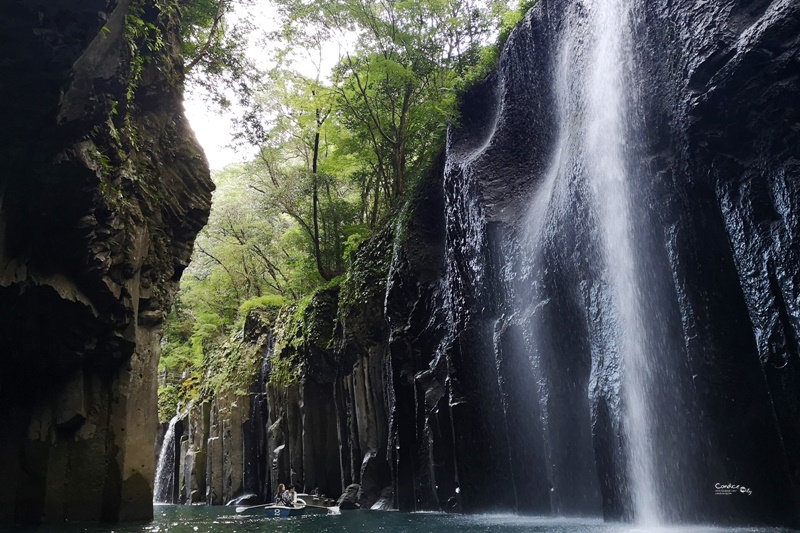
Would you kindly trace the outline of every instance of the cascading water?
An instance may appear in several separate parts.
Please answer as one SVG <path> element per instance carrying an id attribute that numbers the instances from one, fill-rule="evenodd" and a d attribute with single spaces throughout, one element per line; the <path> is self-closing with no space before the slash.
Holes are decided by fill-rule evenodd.
<path id="1" fill-rule="evenodd" d="M 553 269 L 547 262 L 547 247 L 553 248 L 553 234 L 558 231 L 560 218 L 570 209 L 576 185 L 575 174 L 582 166 L 575 156 L 582 152 L 580 133 L 575 126 L 585 106 L 579 90 L 583 75 L 574 65 L 583 61 L 583 56 L 580 20 L 573 25 L 567 16 L 567 22 L 562 30 L 553 72 L 552 84 L 557 132 L 551 160 L 541 182 L 531 196 L 523 223 L 521 268 L 523 273 L 516 281 L 513 291 L 517 295 L 518 317 L 526 329 L 533 356 L 531 360 L 536 377 L 544 436 L 545 459 L 550 483 L 550 510 L 559 515 L 593 514 L 600 511 L 599 495 L 589 433 L 578 428 L 588 424 L 583 406 L 564 398 L 563 393 L 579 382 L 575 370 L 567 370 L 568 378 L 559 378 L 554 359 L 562 357 L 548 340 L 547 316 L 558 312 L 551 309 L 554 304 L 551 292 L 559 292 L 550 286 Z M 564 454 L 562 450 L 573 447 L 582 451 Z"/>
<path id="2" fill-rule="evenodd" d="M 170 421 L 161 446 L 157 466 L 154 485 L 153 498 L 153 503 L 172 503 L 173 499 L 173 493 L 175 469 L 175 447 L 176 425 L 180 419 L 180 415 L 176 415 Z"/>
<path id="3" fill-rule="evenodd" d="M 633 232 L 638 214 L 632 204 L 632 177 L 628 136 L 632 128 L 628 106 L 629 68 L 631 64 L 630 5 L 624 0 L 588 0 L 585 4 L 573 3 L 560 34 L 559 50 L 553 71 L 553 91 L 558 132 L 549 168 L 532 195 L 523 227 L 524 273 L 515 290 L 522 315 L 530 317 L 528 324 L 536 370 L 543 392 L 544 431 L 548 433 L 548 379 L 539 359 L 547 356 L 547 326 L 541 323 L 550 311 L 541 311 L 556 289 L 546 287 L 548 267 L 545 255 L 554 248 L 554 237 L 566 220 L 577 225 L 567 214 L 585 201 L 595 250 L 583 250 L 584 255 L 596 255 L 594 262 L 603 265 L 595 283 L 602 294 L 598 299 L 602 323 L 589 324 L 589 330 L 603 330 L 593 335 L 603 340 L 592 349 L 617 356 L 621 382 L 616 385 L 621 394 L 621 402 L 612 409 L 623 409 L 622 426 L 627 459 L 627 482 L 635 521 L 651 527 L 664 519 L 655 460 L 652 400 L 648 394 L 654 386 L 652 352 L 655 342 L 647 336 L 652 329 L 647 307 L 643 302 L 639 258 L 642 254 Z M 558 447 L 558 428 L 549 430 L 549 448 Z M 558 489 L 558 472 L 550 472 L 551 483 Z M 561 512 L 559 502 L 553 502 L 554 512 Z"/>
<path id="4" fill-rule="evenodd" d="M 636 520 L 650 526 L 662 520 L 654 466 L 653 434 L 650 425 L 653 415 L 648 394 L 652 381 L 650 358 L 646 333 L 644 310 L 642 304 L 643 293 L 637 272 L 636 253 L 631 225 L 633 219 L 626 143 L 626 111 L 624 67 L 628 62 L 624 54 L 630 50 L 629 29 L 629 8 L 625 0 L 596 0 L 590 7 L 594 44 L 587 95 L 587 118 L 586 157 L 591 187 L 595 198 L 605 257 L 605 268 L 618 320 L 619 349 L 623 365 L 624 427 L 628 445 L 629 480 Z"/>

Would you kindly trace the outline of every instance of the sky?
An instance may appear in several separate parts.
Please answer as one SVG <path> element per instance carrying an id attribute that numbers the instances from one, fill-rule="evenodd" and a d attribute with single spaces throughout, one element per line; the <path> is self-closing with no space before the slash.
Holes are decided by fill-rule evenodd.
<path id="1" fill-rule="evenodd" d="M 249 152 L 241 148 L 237 151 L 228 145 L 232 139 L 231 114 L 224 114 L 219 110 L 214 109 L 199 96 L 190 92 L 185 95 L 184 106 L 186 115 L 207 157 L 212 171 L 220 170 L 229 164 L 246 160 L 252 157 L 255 152 Z"/>
<path id="2" fill-rule="evenodd" d="M 186 115 L 207 157 L 212 171 L 220 170 L 230 164 L 249 160 L 256 154 L 255 149 L 242 147 L 235 149 L 231 146 L 233 135 L 232 121 L 238 111 L 235 107 L 225 112 L 216 105 L 203 99 L 199 91 L 192 89 L 189 83 L 184 96 L 184 107 Z M 263 1 L 250 6 L 238 6 L 229 20 L 234 25 L 239 18 L 250 18 L 256 27 L 268 31 L 275 30 L 276 12 L 271 2 Z M 259 44 L 256 40 L 252 40 L 246 54 L 252 58 L 258 58 L 266 55 L 263 45 Z"/>

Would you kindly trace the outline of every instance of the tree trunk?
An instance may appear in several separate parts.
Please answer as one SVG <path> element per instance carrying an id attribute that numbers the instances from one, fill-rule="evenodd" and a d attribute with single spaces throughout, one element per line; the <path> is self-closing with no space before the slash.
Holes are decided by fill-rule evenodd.
<path id="1" fill-rule="evenodd" d="M 320 242 L 319 221 L 318 176 L 317 172 L 320 137 L 319 127 L 315 133 L 312 160 L 312 192 L 313 214 L 313 241 L 315 258 L 318 271 L 321 276 L 326 282 L 333 278 L 323 264 Z M 319 110 L 317 110 L 317 116 L 319 120 Z"/>

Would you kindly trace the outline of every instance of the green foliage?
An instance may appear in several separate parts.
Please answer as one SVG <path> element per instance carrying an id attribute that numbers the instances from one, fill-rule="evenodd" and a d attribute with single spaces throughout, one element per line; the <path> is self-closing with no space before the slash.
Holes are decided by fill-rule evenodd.
<path id="1" fill-rule="evenodd" d="M 345 275 L 341 275 L 336 277 L 331 280 L 325 285 L 323 289 L 325 290 L 339 288 L 345 278 Z"/>
<path id="2" fill-rule="evenodd" d="M 192 0 L 181 3 L 182 24 L 181 28 L 182 46 L 186 72 L 193 87 L 199 88 L 209 99 L 225 108 L 231 105 L 230 96 L 235 96 L 243 105 L 251 104 L 252 89 L 260 74 L 246 55 L 247 39 L 253 28 L 246 17 L 232 24 L 229 20 L 234 8 L 252 4 L 253 0 Z"/>
<path id="3" fill-rule="evenodd" d="M 370 234 L 369 229 L 365 226 L 364 225 L 351 227 L 344 242 L 343 246 L 344 260 L 350 263 L 353 255 L 364 240 L 368 238 Z"/>
<path id="4" fill-rule="evenodd" d="M 392 255 L 392 234 L 391 227 L 387 226 L 377 235 L 363 242 L 359 247 L 354 260 L 345 277 L 340 284 L 339 303 L 339 313 L 349 313 L 352 309 L 362 307 L 366 302 L 375 300 L 382 301 L 380 297 L 386 290 L 386 286 Z"/>
<path id="5" fill-rule="evenodd" d="M 515 9 L 509 10 L 503 14 L 500 32 L 498 36 L 498 47 L 502 49 L 510 34 L 514 27 L 523 19 L 525 15 L 539 0 L 519 0 L 519 6 Z"/>
<path id="6" fill-rule="evenodd" d="M 180 401 L 180 388 L 174 385 L 167 385 L 159 389 L 158 394 L 158 410 L 159 422 L 164 423 L 169 422 L 170 419 L 177 414 Z"/>
<path id="7" fill-rule="evenodd" d="M 516 9 L 510 9 L 502 13 L 501 18 L 498 35 L 495 44 L 482 47 L 479 52 L 479 59 L 469 71 L 464 75 L 464 82 L 461 87 L 462 92 L 485 79 L 490 73 L 496 69 L 500 57 L 500 53 L 514 28 L 524 17 L 528 10 L 536 4 L 539 0 L 520 0 Z"/>
<path id="8" fill-rule="evenodd" d="M 338 287 L 343 278 L 337 277 L 330 281 L 327 286 L 305 297 L 293 305 L 283 308 L 275 323 L 275 340 L 274 351 L 270 361 L 270 373 L 269 382 L 272 386 L 281 387 L 303 380 L 307 369 L 303 357 L 310 347 L 328 349 L 333 338 L 334 327 L 338 302 Z"/>
<path id="9" fill-rule="evenodd" d="M 319 171 L 312 171 L 313 183 L 324 176 L 348 187 L 338 198 L 331 198 L 337 212 L 352 207 L 359 219 L 351 223 L 375 230 L 400 204 L 407 188 L 426 173 L 433 159 L 443 146 L 447 125 L 456 120 L 457 95 L 483 60 L 483 49 L 498 28 L 504 3 L 496 0 L 342 1 L 276 0 L 283 28 L 270 38 L 279 48 L 276 58 L 280 67 L 272 71 L 259 89 L 259 102 L 242 122 L 242 137 L 250 142 L 267 143 L 269 154 L 285 154 L 280 145 L 290 139 L 300 139 L 307 152 L 316 134 L 324 145 Z M 314 81 L 303 78 L 282 65 L 290 65 L 292 57 L 321 55 L 323 49 L 337 43 L 347 49 L 327 81 L 320 71 Z M 328 280 L 343 269 L 334 260 L 334 269 L 319 267 L 322 277 Z M 333 258 L 347 257 L 339 235 L 331 242 L 339 253 Z M 337 229 L 340 234 L 348 224 L 338 224 Z"/>
<path id="10" fill-rule="evenodd" d="M 239 312 L 239 318 L 245 318 L 252 310 L 272 310 L 279 309 L 287 303 L 286 299 L 278 295 L 266 295 L 247 300 L 240 305 Z"/>
<path id="11" fill-rule="evenodd" d="M 217 395 L 229 391 L 238 396 L 247 395 L 250 387 L 257 377 L 261 359 L 261 353 L 250 344 L 242 342 L 242 335 L 239 333 L 232 336 L 221 344 L 212 348 L 207 354 L 202 364 L 203 380 L 200 392 L 201 397 L 208 398 L 213 394 Z"/>
<path id="12" fill-rule="evenodd" d="M 297 357 L 294 353 L 289 357 L 282 357 L 277 353 L 270 358 L 270 364 L 269 384 L 275 387 L 285 387 L 300 381 L 301 377 L 301 370 L 296 361 Z"/>
<path id="13" fill-rule="evenodd" d="M 141 80 L 145 64 L 151 61 L 155 54 L 165 51 L 165 44 L 162 32 L 161 26 L 174 8 L 174 4 L 169 0 L 163 0 L 158 3 L 159 16 L 154 18 L 146 13 L 146 9 L 152 6 L 140 0 L 133 0 L 124 21 L 124 36 L 128 47 L 130 71 L 128 75 L 126 93 L 126 99 L 129 104 L 133 101 L 135 92 Z"/>
<path id="14" fill-rule="evenodd" d="M 281 387 L 294 383 L 300 380 L 302 376 L 302 371 L 297 355 L 302 348 L 305 341 L 304 325 L 306 310 L 311 301 L 310 294 L 295 304 L 282 308 L 275 322 L 275 343 L 270 362 L 269 383 L 274 386 Z"/>
<path id="15" fill-rule="evenodd" d="M 304 329 L 306 318 L 306 311 L 312 300 L 314 294 L 309 294 L 291 306 L 285 308 L 278 318 L 276 326 L 276 342 L 274 348 L 275 353 L 279 354 L 287 348 L 292 348 L 288 351 L 294 351 L 302 347 L 305 342 L 305 333 Z"/>

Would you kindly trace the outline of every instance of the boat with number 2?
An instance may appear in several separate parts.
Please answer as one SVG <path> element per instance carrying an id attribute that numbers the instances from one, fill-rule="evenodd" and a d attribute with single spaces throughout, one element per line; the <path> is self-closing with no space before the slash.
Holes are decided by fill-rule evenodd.
<path id="1" fill-rule="evenodd" d="M 295 516 L 300 516 L 304 514 L 306 510 L 306 505 L 302 500 L 298 500 L 297 504 L 291 507 L 280 505 L 274 505 L 265 507 L 264 510 L 267 517 L 279 518 L 283 518 Z"/>
<path id="2" fill-rule="evenodd" d="M 253 506 L 243 506 L 235 508 L 237 513 L 244 513 L 249 515 L 258 514 L 271 518 L 283 518 L 302 515 L 306 512 L 307 505 L 304 500 L 298 498 L 294 506 L 279 505 L 273 504 L 269 504 Z"/>

